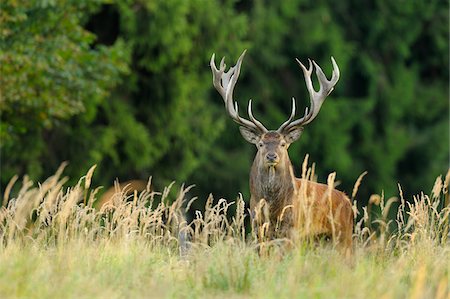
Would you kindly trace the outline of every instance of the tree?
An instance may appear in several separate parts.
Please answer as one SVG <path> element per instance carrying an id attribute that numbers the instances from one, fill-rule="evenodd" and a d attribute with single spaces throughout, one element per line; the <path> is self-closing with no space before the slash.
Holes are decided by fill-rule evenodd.
<path id="1" fill-rule="evenodd" d="M 106 98 L 110 89 L 120 80 L 120 74 L 127 71 L 127 56 L 123 49 L 123 42 L 110 47 L 100 46 L 92 48 L 95 36 L 81 27 L 90 12 L 97 8 L 101 1 L 29 1 L 22 3 L 12 0 L 2 1 L 0 10 L 1 34 L 0 60 L 1 70 L 0 82 L 1 86 L 0 110 L 1 116 L 0 132 L 2 157 L 1 166 L 1 180 L 3 185 L 15 174 L 27 173 L 36 178 L 44 173 L 48 175 L 49 171 L 43 158 L 52 155 L 54 148 L 46 139 L 48 132 L 57 128 L 67 127 L 69 119 L 78 114 L 82 114 L 85 119 L 94 118 L 98 104 Z"/>
<path id="2" fill-rule="evenodd" d="M 235 97 L 244 107 L 246 99 L 254 98 L 255 114 L 270 128 L 277 128 L 288 116 L 291 95 L 297 98 L 297 106 L 304 107 L 309 104 L 302 73 L 294 60 L 295 56 L 304 62 L 308 56 L 314 59 L 323 67 L 326 74 L 331 72 L 330 55 L 335 57 L 341 70 L 341 78 L 332 94 L 326 101 L 317 119 L 308 126 L 300 140 L 289 150 L 297 172 L 306 153 L 310 153 L 310 161 L 315 162 L 319 181 L 325 181 L 327 174 L 335 170 L 342 185 L 338 187 L 350 194 L 356 178 L 365 170 L 369 172 L 360 191 L 360 199 L 367 200 L 370 194 L 385 191 L 386 196 L 397 194 L 397 183 L 401 183 L 408 196 L 431 187 L 436 176 L 445 172 L 448 167 L 449 136 L 448 125 L 448 74 L 444 66 L 448 65 L 448 17 L 445 3 L 441 1 L 400 3 L 382 0 L 363 3 L 297 0 L 276 2 L 259 0 L 240 7 L 249 17 L 249 51 L 244 62 Z M 210 184 L 214 189 L 209 191 L 231 198 L 239 190 L 247 190 L 247 177 L 254 153 L 250 145 L 241 140 L 236 125 L 231 121 L 227 121 L 225 130 L 215 146 L 227 152 L 216 151 L 205 171 L 220 179 Z"/>
<path id="3" fill-rule="evenodd" d="M 213 51 L 224 53 L 237 53 L 244 48 L 243 37 L 246 33 L 246 17 L 234 12 L 232 0 L 223 4 L 213 1 L 162 1 L 119 1 L 103 6 L 99 12 L 91 17 L 86 27 L 98 36 L 97 43 L 107 45 L 121 39 L 131 56 L 130 67 L 131 72 L 106 100 L 100 103 L 93 118 L 87 119 L 81 114 L 71 119 L 66 126 L 52 130 L 49 135 L 56 157 L 53 162 L 67 160 L 71 162 L 66 172 L 72 177 L 79 177 L 91 164 L 97 164 L 97 184 L 109 186 L 117 177 L 122 181 L 133 178 L 147 179 L 150 175 L 158 189 L 174 181 L 192 183 L 191 176 L 202 164 L 206 163 L 215 149 L 211 144 L 222 134 L 224 117 L 221 112 L 222 102 L 211 101 L 211 78 L 208 62 Z"/>
<path id="4" fill-rule="evenodd" d="M 158 188 L 174 180 L 198 185 L 194 192 L 204 199 L 210 191 L 217 197 L 234 198 L 240 191 L 248 198 L 248 174 L 255 150 L 241 138 L 237 127 L 224 112 L 223 102 L 213 88 L 208 63 L 213 52 L 226 58 L 227 65 L 232 65 L 243 50 L 248 49 L 235 95 L 243 112 L 247 99 L 254 98 L 254 113 L 270 128 L 276 128 L 288 117 L 291 96 L 296 96 L 298 107 L 307 107 L 309 103 L 302 73 L 293 58 L 306 62 L 307 57 L 315 58 L 327 75 L 331 73 L 330 55 L 334 56 L 341 70 L 341 78 L 315 121 L 308 126 L 300 140 L 291 147 L 290 155 L 297 173 L 307 152 L 315 163 L 319 181 L 325 181 L 329 172 L 336 171 L 343 191 L 350 193 L 357 176 L 367 169 L 369 173 L 361 188 L 360 198 L 367 199 L 370 194 L 384 190 L 387 196 L 396 194 L 397 182 L 413 194 L 431 186 L 433 178 L 448 169 L 448 72 L 448 18 L 446 3 L 437 0 L 400 3 L 384 0 L 343 2 L 299 0 L 288 1 L 118 0 L 106 3 L 85 1 L 41 2 L 35 1 L 19 6 L 15 1 L 7 0 L 0 13 L 3 24 L 1 52 L 2 74 L 2 184 L 14 174 L 27 172 L 37 179 L 40 173 L 50 175 L 64 159 L 72 162 L 66 172 L 73 178 L 79 177 L 93 164 L 98 164 L 96 183 L 109 186 L 116 177 L 122 180 L 153 177 Z"/>

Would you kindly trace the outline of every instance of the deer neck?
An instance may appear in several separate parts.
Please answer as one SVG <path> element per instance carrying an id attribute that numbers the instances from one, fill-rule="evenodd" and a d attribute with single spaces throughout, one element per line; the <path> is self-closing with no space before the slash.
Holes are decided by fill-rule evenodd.
<path id="1" fill-rule="evenodd" d="M 293 195 L 295 191 L 295 177 L 294 177 L 292 165 L 289 159 L 284 160 L 276 167 L 271 169 L 266 167 L 257 155 L 252 166 L 250 177 L 250 191 L 254 199 L 258 201 L 263 199 L 270 205 L 280 206 L 281 210 L 285 206 L 291 203 Z"/>

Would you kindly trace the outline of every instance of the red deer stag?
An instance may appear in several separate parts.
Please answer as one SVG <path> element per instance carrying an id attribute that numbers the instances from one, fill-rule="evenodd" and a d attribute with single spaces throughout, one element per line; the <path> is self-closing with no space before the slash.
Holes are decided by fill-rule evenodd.
<path id="1" fill-rule="evenodd" d="M 250 187 L 251 195 L 250 208 L 253 219 L 264 202 L 269 220 L 269 237 L 280 236 L 293 237 L 295 231 L 299 237 L 313 237 L 321 235 L 328 235 L 343 249 L 351 251 L 353 224 L 353 214 L 351 202 L 344 193 L 335 189 L 331 186 L 295 177 L 288 153 L 288 146 L 298 139 L 303 131 L 305 125 L 309 124 L 318 114 L 325 99 L 332 91 L 339 78 L 339 69 L 332 56 L 333 73 L 331 80 L 327 79 L 320 67 L 313 61 L 309 60 L 308 69 L 297 59 L 298 63 L 303 71 L 311 103 L 310 109 L 306 108 L 305 113 L 301 118 L 294 120 L 296 107 L 294 97 L 292 101 L 292 110 L 289 118 L 276 130 L 267 130 L 262 123 L 253 116 L 251 99 L 248 105 L 248 120 L 239 115 L 237 102 L 233 101 L 233 92 L 239 76 L 242 61 L 246 51 L 244 51 L 235 65 L 225 72 L 226 67 L 223 57 L 218 70 L 215 64 L 215 55 L 213 54 L 210 62 L 213 78 L 213 85 L 222 97 L 225 103 L 225 107 L 230 117 L 240 125 L 240 131 L 245 140 L 257 146 L 257 153 L 250 172 Z M 314 65 L 320 86 L 319 91 L 315 91 L 311 78 Z"/>

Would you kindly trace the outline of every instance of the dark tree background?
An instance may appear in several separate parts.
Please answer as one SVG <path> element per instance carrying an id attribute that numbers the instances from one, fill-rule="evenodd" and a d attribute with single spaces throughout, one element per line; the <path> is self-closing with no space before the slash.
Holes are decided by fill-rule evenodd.
<path id="1" fill-rule="evenodd" d="M 29 174 L 36 181 L 53 174 L 62 161 L 70 161 L 66 174 L 76 181 L 94 164 L 98 164 L 95 179 L 97 185 L 110 186 L 116 177 L 122 180 L 153 177 L 155 184 L 160 187 L 174 181 L 197 185 L 193 192 L 203 200 L 207 194 L 233 199 L 240 191 L 248 198 L 248 173 L 256 149 L 241 138 L 238 128 L 226 115 L 221 98 L 213 88 L 209 63 L 210 55 L 227 56 L 227 65 L 232 65 L 243 50 L 248 49 L 235 94 L 243 112 L 249 98 L 254 98 L 255 113 L 269 128 L 276 128 L 288 117 L 292 95 L 296 97 L 298 106 L 304 107 L 309 104 L 302 72 L 293 58 L 306 61 L 309 56 L 314 59 L 331 75 L 330 56 L 334 56 L 341 70 L 341 78 L 316 120 L 308 126 L 300 140 L 290 148 L 291 159 L 298 171 L 306 153 L 315 164 L 319 181 L 325 181 L 329 172 L 336 171 L 341 184 L 339 188 L 349 193 L 357 177 L 364 171 L 369 171 L 360 189 L 360 200 L 365 201 L 371 193 L 397 194 L 397 182 L 410 194 L 429 190 L 436 177 L 449 169 L 449 25 L 447 1 L 431 0 L 402 1 L 382 0 L 363 1 L 297 0 L 288 1 L 148 0 L 104 0 L 20 1 L 6 0 L 0 3 L 0 44 L 1 180 L 2 190 L 13 175 Z"/>

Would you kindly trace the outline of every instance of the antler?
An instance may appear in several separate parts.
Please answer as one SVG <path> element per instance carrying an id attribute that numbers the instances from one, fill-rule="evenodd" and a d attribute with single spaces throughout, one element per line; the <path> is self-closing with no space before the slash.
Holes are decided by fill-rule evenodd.
<path id="1" fill-rule="evenodd" d="M 289 119 L 281 125 L 277 132 L 288 132 L 296 127 L 301 127 L 309 123 L 317 116 L 324 101 L 331 92 L 339 79 L 340 74 L 338 66 L 332 56 L 331 59 L 333 66 L 332 78 L 328 81 L 321 68 L 315 62 L 308 59 L 309 63 L 308 70 L 297 58 L 296 60 L 302 69 L 304 74 L 306 84 L 310 97 L 311 105 L 310 109 L 306 108 L 304 116 L 297 120 L 293 121 L 295 114 L 295 98 L 292 98 L 292 110 Z M 316 69 L 316 73 L 320 86 L 319 91 L 315 91 L 312 83 L 311 76 L 313 68 L 312 63 Z"/>
<path id="2" fill-rule="evenodd" d="M 226 66 L 224 62 L 224 57 L 222 58 L 218 70 L 215 64 L 215 54 L 212 55 L 210 63 L 213 77 L 213 85 L 222 97 L 224 101 L 227 112 L 235 122 L 243 126 L 261 133 L 264 133 L 268 131 L 253 115 L 252 110 L 252 102 L 250 99 L 248 106 L 248 113 L 250 120 L 245 119 L 239 116 L 238 111 L 238 104 L 233 99 L 233 91 L 240 73 L 241 64 L 247 50 L 244 50 L 234 67 L 231 67 L 226 73 L 225 70 Z"/>

